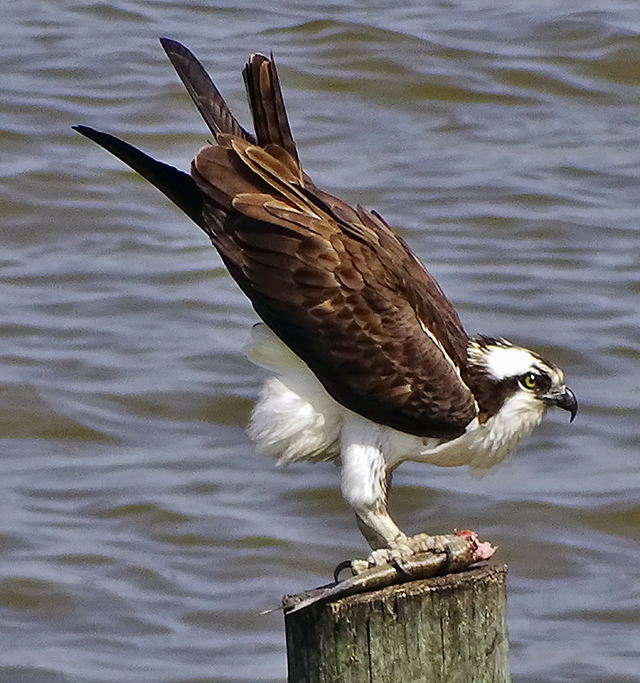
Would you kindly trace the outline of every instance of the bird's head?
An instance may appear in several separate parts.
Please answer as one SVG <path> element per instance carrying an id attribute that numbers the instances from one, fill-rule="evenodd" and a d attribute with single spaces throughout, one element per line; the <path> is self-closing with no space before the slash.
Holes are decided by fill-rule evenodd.
<path id="1" fill-rule="evenodd" d="M 516 346 L 505 340 L 481 336 L 471 340 L 468 350 L 470 367 L 483 375 L 485 381 L 477 383 L 484 385 L 485 389 L 478 392 L 477 397 L 480 408 L 490 415 L 493 410 L 499 410 L 508 397 L 517 396 L 521 405 L 527 405 L 544 413 L 548 407 L 556 406 L 568 411 L 571 416 L 571 422 L 575 418 L 578 406 L 574 393 L 566 386 L 563 371 L 552 363 L 534 352 L 524 348 Z"/>

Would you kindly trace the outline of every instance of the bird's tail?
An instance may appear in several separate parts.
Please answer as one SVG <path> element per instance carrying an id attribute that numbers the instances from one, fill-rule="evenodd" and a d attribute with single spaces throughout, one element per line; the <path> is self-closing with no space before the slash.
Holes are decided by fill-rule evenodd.
<path id="1" fill-rule="evenodd" d="M 296 165 L 300 168 L 296 145 L 291 132 L 273 56 L 269 59 L 262 54 L 254 54 L 249 59 L 243 71 L 244 79 L 251 111 L 258 145 L 265 148 L 271 145 L 277 145 L 287 151 L 295 161 Z"/>
<path id="2" fill-rule="evenodd" d="M 260 54 L 252 55 L 246 65 L 243 73 L 256 134 L 255 136 L 244 129 L 233 115 L 223 98 L 201 64 L 187 48 L 173 40 L 162 38 L 161 43 L 166 53 L 210 130 L 225 147 L 230 147 L 229 138 L 239 138 L 251 144 L 257 144 L 281 158 L 277 148 L 286 149 L 286 157 L 295 175 L 303 177 L 296 146 L 290 128 L 274 61 Z M 204 229 L 202 197 L 191 176 L 171 166 L 154 159 L 135 147 L 113 136 L 85 126 L 74 126 L 75 130 L 104 148 L 141 175 L 162 192 L 193 220 L 198 226 Z"/>
<path id="3" fill-rule="evenodd" d="M 209 128 L 216 137 L 221 134 L 242 138 L 263 148 L 273 144 L 280 146 L 290 154 L 299 166 L 297 150 L 290 128 L 275 64 L 272 55 L 270 59 L 260 54 L 253 54 L 249 59 L 243 71 L 243 75 L 255 130 L 255 136 L 244 129 L 233 115 L 226 103 L 204 68 L 193 54 L 183 45 L 173 40 L 162 38 L 160 42 L 175 69 Z"/>
<path id="4" fill-rule="evenodd" d="M 221 134 L 226 134 L 254 142 L 253 136 L 242 127 L 236 119 L 204 68 L 193 54 L 183 44 L 161 37 L 160 41 L 167 55 L 188 92 L 210 130 L 216 137 Z"/>

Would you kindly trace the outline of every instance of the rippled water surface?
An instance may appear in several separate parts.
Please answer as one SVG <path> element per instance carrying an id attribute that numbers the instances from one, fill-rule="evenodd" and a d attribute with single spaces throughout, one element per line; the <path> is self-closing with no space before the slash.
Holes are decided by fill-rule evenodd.
<path id="1" fill-rule="evenodd" d="M 412 532 L 472 527 L 499 546 L 499 558 L 509 563 L 510 658 L 515 682 L 640 682 L 640 338 L 640 4 L 629 2 L 335 2 L 214 3 L 39 0 L 0 7 L 0 226 L 2 237 L 0 280 L 0 682 L 12 683 L 283 681 L 286 675 L 282 617 L 259 612 L 278 604 L 281 595 L 322 584 L 338 562 L 366 551 L 338 491 L 338 472 L 333 466 L 304 464 L 278 469 L 254 451 L 243 430 L 261 380 L 241 352 L 255 315 L 198 229 L 120 163 L 70 129 L 80 123 L 107 130 L 184 169 L 208 134 L 156 40 L 164 35 L 187 43 L 202 60 L 242 121 L 248 125 L 240 71 L 250 52 L 274 50 L 304 166 L 320 187 L 380 211 L 422 257 L 456 305 L 469 332 L 499 335 L 533 347 L 564 367 L 582 408 L 574 425 L 557 410 L 508 463 L 479 481 L 465 471 L 406 464 L 397 473 L 391 507 L 403 527 Z"/>

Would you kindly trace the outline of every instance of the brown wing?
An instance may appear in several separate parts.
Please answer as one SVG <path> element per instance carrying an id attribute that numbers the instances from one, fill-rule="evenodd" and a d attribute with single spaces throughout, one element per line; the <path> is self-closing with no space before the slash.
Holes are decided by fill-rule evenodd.
<path id="1" fill-rule="evenodd" d="M 273 61 L 256 54 L 248 62 L 244 75 L 256 130 L 255 139 L 240 127 L 195 57 L 179 44 L 163 40 L 164 47 L 216 138 L 217 145 L 203 148 L 192 164 L 193 187 L 179 172 L 106 135 L 83 127 L 80 131 L 114 153 L 158 187 L 207 232 L 235 280 L 250 299 L 258 314 L 310 368 L 338 403 L 372 420 L 415 435 L 448 438 L 461 434 L 477 410 L 473 397 L 456 370 L 464 366 L 468 339 L 450 302 L 414 255 L 377 214 L 349 206 L 316 188 L 300 167 Z"/>
<path id="2" fill-rule="evenodd" d="M 220 138 L 220 146 L 203 148 L 192 165 L 192 175 L 204 198 L 204 226 L 233 276 L 250 299 L 259 315 L 308 366 L 337 401 L 369 419 L 420 436 L 449 437 L 462 433 L 476 411 L 472 395 L 460 379 L 452 363 L 462 364 L 467 338 L 452 307 L 428 273 L 382 221 L 361 209 L 355 210 L 303 183 L 295 171 L 292 157 L 285 163 L 261 148 L 235 138 Z M 427 323 L 432 334 L 443 343 L 451 362 L 423 328 Z"/>

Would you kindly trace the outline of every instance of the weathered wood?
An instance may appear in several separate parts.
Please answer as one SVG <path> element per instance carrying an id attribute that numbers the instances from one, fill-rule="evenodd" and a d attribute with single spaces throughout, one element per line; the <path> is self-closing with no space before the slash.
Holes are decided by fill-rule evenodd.
<path id="1" fill-rule="evenodd" d="M 290 596 L 284 599 L 289 674 L 288 683 L 510 683 L 506 610 L 506 565 L 489 565 L 462 572 L 414 581 L 348 597 L 332 602 L 317 603 L 289 615 L 285 610 L 299 601 L 301 596 Z"/>

